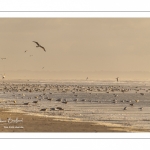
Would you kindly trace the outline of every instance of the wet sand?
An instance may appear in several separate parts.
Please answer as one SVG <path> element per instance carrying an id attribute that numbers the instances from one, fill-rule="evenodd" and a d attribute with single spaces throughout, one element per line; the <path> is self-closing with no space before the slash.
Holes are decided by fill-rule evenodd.
<path id="1" fill-rule="evenodd" d="M 116 84 L 115 82 L 99 82 L 57 82 L 26 82 L 10 82 L 6 81 L 0 84 L 0 106 L 1 112 L 0 119 L 1 132 L 60 132 L 141 132 L 139 131 L 149 132 L 150 130 L 149 122 L 150 118 L 150 102 L 149 98 L 150 94 L 150 84 L 148 85 L 142 82 L 125 82 Z M 7 118 L 11 118 L 10 121 L 11 121 L 18 117 L 19 118 L 23 118 L 22 125 L 20 121 L 20 123 L 15 124 L 3 122 L 3 120 L 7 120 Z M 11 112 L 6 112 L 8 110 Z M 18 127 L 16 126 L 21 125 Z"/>
<path id="2" fill-rule="evenodd" d="M 122 127 L 111 126 L 103 125 L 99 125 L 92 122 L 84 122 L 72 121 L 74 120 L 69 121 L 65 119 L 61 119 L 44 116 L 37 116 L 33 114 L 31 116 L 31 114 L 16 112 L 12 112 L 11 110 L 7 109 L 0 109 L 0 119 L 1 117 L 0 126 L 0 132 L 143 132 L 147 130 L 134 129 L 127 127 L 126 128 Z M 8 121 L 7 118 L 10 118 L 9 122 L 6 121 Z M 18 118 L 18 122 L 17 123 L 16 118 Z M 5 121 L 7 122 L 2 122 Z"/>

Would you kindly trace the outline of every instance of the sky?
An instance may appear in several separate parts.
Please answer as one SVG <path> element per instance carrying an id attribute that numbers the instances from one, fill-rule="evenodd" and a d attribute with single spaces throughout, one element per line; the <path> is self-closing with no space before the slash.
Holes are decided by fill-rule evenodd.
<path id="1" fill-rule="evenodd" d="M 6 60 L 1 60 L 0 67 L 0 71 L 3 72 L 10 70 L 15 71 L 20 70 L 43 71 L 43 66 L 46 71 L 108 71 L 150 71 L 150 66 L 149 68 L 150 60 L 150 18 L 0 18 L 0 48 L 1 58 L 6 58 Z M 46 51 L 45 53 L 41 48 L 36 48 L 36 44 L 32 41 L 36 41 L 40 44 L 45 47 Z M 26 49 L 28 51 L 25 53 Z"/>

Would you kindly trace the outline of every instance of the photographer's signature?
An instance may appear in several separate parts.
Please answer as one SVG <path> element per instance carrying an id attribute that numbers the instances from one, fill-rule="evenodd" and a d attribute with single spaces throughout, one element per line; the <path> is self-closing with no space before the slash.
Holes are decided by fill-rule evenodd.
<path id="1" fill-rule="evenodd" d="M 13 123 L 17 124 L 15 123 L 23 122 L 23 117 L 22 119 L 18 119 L 18 116 L 16 119 L 8 118 L 6 119 L 8 120 L 2 120 L 0 117 L 0 123 L 9 123 L 9 124 Z M 13 128 L 22 129 L 25 127 L 21 126 L 4 126 L 5 129 L 9 128 L 9 129 Z"/>
<path id="2" fill-rule="evenodd" d="M 1 117 L 0 119 L 0 123 L 5 123 L 3 122 L 10 123 L 16 123 L 23 122 L 23 117 L 22 119 L 18 119 L 18 117 L 15 119 L 7 118 L 7 120 L 1 120 Z"/>

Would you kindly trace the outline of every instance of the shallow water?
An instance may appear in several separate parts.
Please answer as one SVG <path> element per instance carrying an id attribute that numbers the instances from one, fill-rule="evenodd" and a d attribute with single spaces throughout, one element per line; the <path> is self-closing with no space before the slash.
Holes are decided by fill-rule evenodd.
<path id="1" fill-rule="evenodd" d="M 72 118 L 77 118 L 84 121 L 96 121 L 100 123 L 107 123 L 118 124 L 124 126 L 129 126 L 146 129 L 150 131 L 150 81 L 126 81 L 122 82 L 100 81 L 64 81 L 58 82 L 42 81 L 16 82 L 10 81 L 12 82 L 5 82 L 0 84 L 0 107 L 5 108 L 14 108 L 17 110 L 22 110 L 28 112 L 39 113 L 44 115 L 55 116 L 60 116 Z M 65 110 L 50 110 L 57 107 L 61 107 Z M 47 111 L 39 111 L 43 108 L 47 108 Z M 63 101 L 67 101 L 67 105 L 61 102 Z M 39 101 L 36 105 L 33 101 Z M 29 105 L 25 105 L 23 104 L 29 102 Z M 47 100 L 47 98 L 52 98 L 52 100 Z M 61 101 L 57 101 L 60 97 Z M 134 101 L 139 99 L 139 102 Z M 128 109 L 124 110 L 125 106 Z M 133 103 L 133 106 L 129 105 Z M 16 103 L 13 102 L 15 99 Z M 139 109 L 142 107 L 144 109 Z M 32 89 L 32 91 L 28 90 Z M 77 101 L 74 100 L 77 99 Z"/>

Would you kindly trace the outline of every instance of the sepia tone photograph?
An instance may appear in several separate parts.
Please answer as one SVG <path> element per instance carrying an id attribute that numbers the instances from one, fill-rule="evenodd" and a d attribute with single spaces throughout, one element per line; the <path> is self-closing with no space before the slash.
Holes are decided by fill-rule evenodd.
<path id="1" fill-rule="evenodd" d="M 150 61 L 150 29 L 149 31 L 150 22 L 150 18 L 0 18 L 0 55 L 0 132 L 83 132 L 114 132 L 139 132 L 150 132 L 150 69 L 149 65 Z"/>

